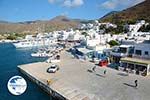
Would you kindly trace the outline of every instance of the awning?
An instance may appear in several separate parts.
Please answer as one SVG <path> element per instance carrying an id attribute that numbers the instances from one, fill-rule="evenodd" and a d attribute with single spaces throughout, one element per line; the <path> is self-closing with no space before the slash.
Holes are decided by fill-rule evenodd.
<path id="1" fill-rule="evenodd" d="M 94 51 L 92 50 L 90 50 L 86 48 L 76 48 L 76 49 L 84 54 L 86 54 Z"/>
<path id="2" fill-rule="evenodd" d="M 126 62 L 139 64 L 143 64 L 150 65 L 150 60 L 144 59 L 136 58 L 124 57 L 126 58 L 121 58 L 121 62 Z"/>

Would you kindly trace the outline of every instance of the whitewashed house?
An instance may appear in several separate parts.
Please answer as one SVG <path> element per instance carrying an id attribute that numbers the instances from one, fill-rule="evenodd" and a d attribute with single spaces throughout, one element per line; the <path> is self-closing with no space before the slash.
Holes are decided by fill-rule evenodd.
<path id="1" fill-rule="evenodd" d="M 75 41 L 73 42 L 78 41 L 79 41 L 83 40 L 85 36 L 81 34 L 82 33 L 78 30 L 76 30 L 73 34 L 69 34 L 69 35 L 67 39 L 69 41 L 73 41 L 71 42 Z"/>
<path id="2" fill-rule="evenodd" d="M 87 29 L 86 24 L 81 24 L 77 27 L 79 27 L 79 29 L 86 29 L 86 27 Z"/>
<path id="3" fill-rule="evenodd" d="M 88 23 L 87 26 L 88 29 L 92 29 L 94 25 L 92 23 Z"/>
<path id="4" fill-rule="evenodd" d="M 105 50 L 110 48 L 108 45 L 104 44 L 101 43 L 100 36 L 102 36 L 96 33 L 94 34 L 95 33 L 91 34 L 90 36 L 86 37 L 86 40 L 84 40 L 85 44 L 84 42 L 85 45 L 81 47 L 77 47 L 76 49 L 78 54 L 81 55 L 82 55 L 82 57 L 87 59 L 87 57 L 90 61 L 94 55 L 95 61 L 97 59 L 99 61 L 105 59 L 107 59 L 107 57 L 104 53 Z"/>
<path id="5" fill-rule="evenodd" d="M 105 49 L 109 48 L 105 45 L 98 45 L 100 46 L 96 46 L 92 48 L 86 47 L 77 47 L 76 50 L 76 54 L 80 55 L 78 56 L 80 57 L 87 60 L 88 58 L 88 60 L 92 60 L 94 56 L 94 59 L 98 61 L 102 60 L 107 59 L 107 55 L 104 53 Z"/>
<path id="6" fill-rule="evenodd" d="M 149 24 L 145 22 L 145 20 L 140 20 L 142 21 L 138 21 L 136 24 L 132 25 L 128 25 L 127 27 L 129 31 L 127 34 L 130 36 L 134 37 L 135 36 L 147 35 L 148 33 L 150 36 L 150 32 L 138 32 L 138 30 L 144 25 L 146 25 Z"/>
<path id="7" fill-rule="evenodd" d="M 133 45 L 119 45 L 121 46 L 117 46 L 113 47 L 112 51 L 110 52 L 110 56 L 111 62 L 116 63 L 120 63 L 120 59 L 128 56 L 131 56 L 134 50 L 134 49 Z"/>
<path id="8" fill-rule="evenodd" d="M 145 42 L 137 44 L 134 46 L 134 52 L 133 57 L 145 59 L 150 59 L 150 41 L 145 41 Z"/>
<path id="9" fill-rule="evenodd" d="M 33 35 L 26 35 L 25 38 L 25 40 L 32 40 L 33 39 Z"/>
<path id="10" fill-rule="evenodd" d="M 136 44 L 134 47 L 134 52 L 132 56 L 133 57 L 129 57 L 121 58 L 121 66 L 124 67 L 124 70 L 128 70 L 130 72 L 137 74 L 143 75 L 145 76 L 150 74 L 150 40 L 146 41 L 142 42 L 144 43 Z"/>
<path id="11" fill-rule="evenodd" d="M 59 36 L 58 40 L 66 41 L 67 40 L 69 36 L 73 35 L 75 32 L 71 29 L 66 31 L 64 30 L 60 32 L 60 36 Z"/>

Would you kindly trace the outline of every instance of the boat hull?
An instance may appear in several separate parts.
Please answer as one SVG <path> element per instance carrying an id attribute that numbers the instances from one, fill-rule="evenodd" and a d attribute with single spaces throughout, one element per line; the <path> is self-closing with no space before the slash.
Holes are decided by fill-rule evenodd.
<path id="1" fill-rule="evenodd" d="M 13 45 L 17 48 L 30 48 L 34 47 L 47 46 L 57 44 L 57 42 L 47 42 L 43 44 L 42 42 L 19 42 L 17 43 L 13 43 Z"/>

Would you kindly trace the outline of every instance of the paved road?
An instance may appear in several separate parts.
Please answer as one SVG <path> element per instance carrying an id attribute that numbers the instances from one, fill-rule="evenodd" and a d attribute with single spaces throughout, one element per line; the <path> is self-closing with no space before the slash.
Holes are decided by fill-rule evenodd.
<path id="1" fill-rule="evenodd" d="M 87 100 L 89 99 L 94 100 L 150 100 L 150 76 L 145 77 L 131 74 L 128 76 L 126 76 L 126 73 L 109 68 L 107 68 L 98 67 L 98 65 L 94 73 L 91 69 L 94 67 L 94 64 L 90 62 L 86 61 L 83 61 L 73 58 L 71 54 L 65 51 L 61 53 L 61 62 L 57 64 L 60 66 L 60 70 L 54 74 L 50 73 L 52 74 L 46 73 L 46 69 L 50 66 L 50 64 L 44 63 L 37 63 L 28 65 L 24 65 L 21 67 L 27 71 L 37 78 L 46 83 L 47 78 L 52 80 L 50 87 L 56 90 L 57 92 L 62 94 L 70 99 L 74 100 L 78 100 L 79 98 Z M 138 86 L 136 89 L 134 86 L 134 80 L 137 79 L 138 81 Z M 105 68 L 107 71 L 106 75 L 103 75 Z"/>

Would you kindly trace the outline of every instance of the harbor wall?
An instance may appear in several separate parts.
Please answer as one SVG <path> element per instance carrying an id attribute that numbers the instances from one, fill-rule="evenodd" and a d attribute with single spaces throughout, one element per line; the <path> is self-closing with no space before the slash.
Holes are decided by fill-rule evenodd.
<path id="1" fill-rule="evenodd" d="M 28 77 L 29 79 L 35 83 L 43 90 L 55 99 L 60 100 L 66 100 L 68 99 L 62 96 L 62 95 L 58 93 L 54 90 L 53 90 L 46 84 L 45 84 L 41 81 L 40 81 L 25 71 L 19 66 L 18 67 L 19 71 L 24 75 Z"/>

